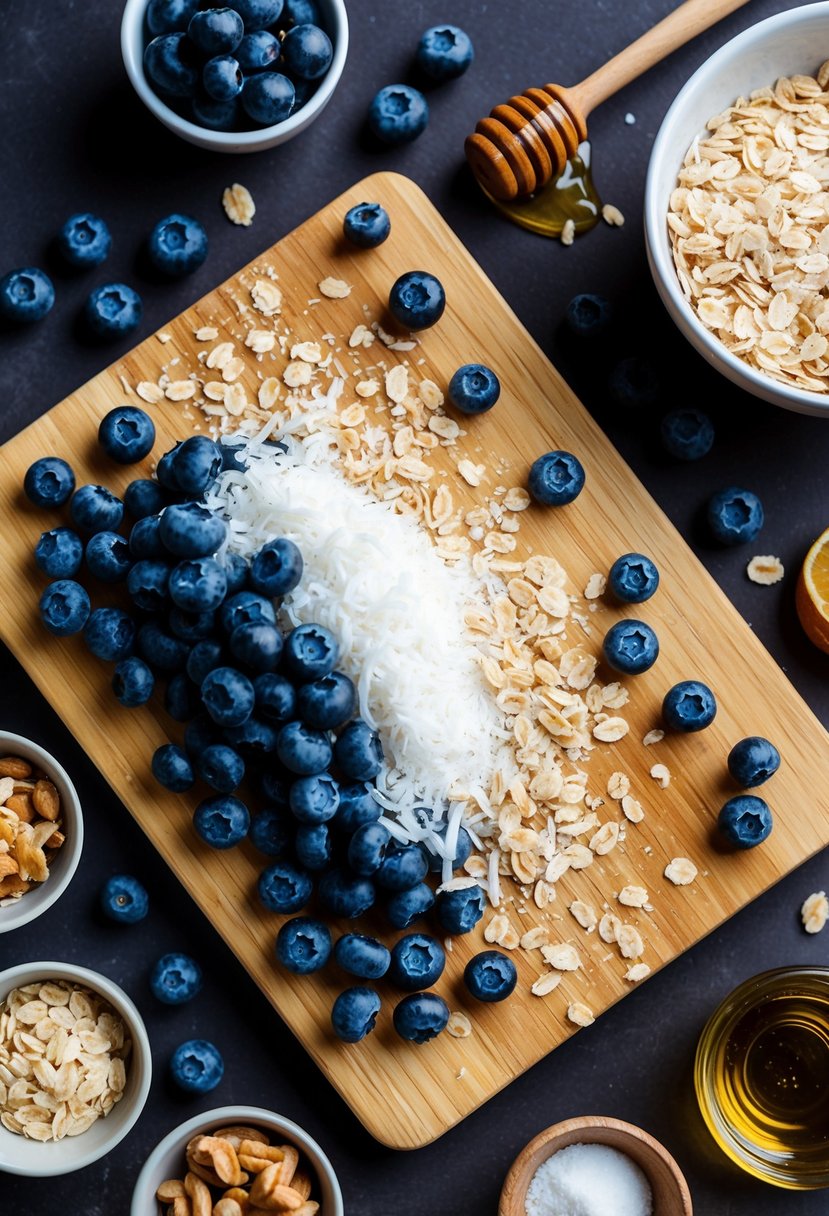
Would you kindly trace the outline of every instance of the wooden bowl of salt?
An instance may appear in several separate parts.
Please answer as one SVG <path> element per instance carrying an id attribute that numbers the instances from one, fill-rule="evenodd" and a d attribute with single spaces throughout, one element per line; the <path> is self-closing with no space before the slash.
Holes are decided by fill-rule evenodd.
<path id="1" fill-rule="evenodd" d="M 567 1211 L 565 1197 L 579 1195 L 585 1211 L 603 1216 L 692 1216 L 692 1201 L 685 1178 L 668 1150 L 641 1128 L 616 1119 L 596 1116 L 584 1116 L 557 1123 L 537 1135 L 518 1155 L 505 1180 L 499 1201 L 499 1216 L 554 1216 L 557 1211 Z M 565 1149 L 571 1149 L 570 1153 L 551 1160 Z"/>

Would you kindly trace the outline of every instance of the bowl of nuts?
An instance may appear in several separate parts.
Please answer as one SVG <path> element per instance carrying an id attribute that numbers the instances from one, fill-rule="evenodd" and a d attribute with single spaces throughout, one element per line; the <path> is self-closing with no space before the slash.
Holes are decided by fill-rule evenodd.
<path id="1" fill-rule="evenodd" d="M 344 1216 L 343 1198 L 334 1169 L 318 1144 L 295 1123 L 266 1109 L 244 1106 L 227 1106 L 199 1114 L 171 1131 L 150 1154 L 139 1175 L 133 1194 L 130 1216 L 164 1216 L 181 1211 L 212 1212 L 216 1216 L 240 1216 L 248 1210 L 279 1210 L 297 1216 Z"/>
<path id="2" fill-rule="evenodd" d="M 83 823 L 80 803 L 73 784 L 57 760 L 37 744 L 16 734 L 0 730 L 0 933 L 20 927 L 44 913 L 68 887 L 77 867 L 83 847 Z"/>
<path id="3" fill-rule="evenodd" d="M 62 962 L 33 962 L 0 971 L 0 1171 L 34 1177 L 59 1176 L 84 1167 L 104 1156 L 125 1137 L 140 1116 L 149 1091 L 152 1068 L 150 1043 L 140 1015 L 130 998 L 108 978 L 88 969 Z"/>
<path id="4" fill-rule="evenodd" d="M 829 233 L 825 221 L 829 197 L 825 172 L 829 133 L 829 61 L 829 4 L 824 1 L 780 12 L 740 33 L 701 65 L 672 103 L 654 142 L 646 184 L 645 231 L 650 268 L 662 301 L 681 332 L 711 365 L 742 389 L 783 408 L 816 416 L 829 416 Z"/>

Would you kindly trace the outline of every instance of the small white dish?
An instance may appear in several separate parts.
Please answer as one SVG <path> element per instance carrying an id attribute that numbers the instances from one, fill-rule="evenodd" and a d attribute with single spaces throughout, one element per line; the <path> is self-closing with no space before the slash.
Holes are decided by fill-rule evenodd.
<path id="1" fill-rule="evenodd" d="M 151 1047 L 143 1021 L 134 1003 L 115 983 L 99 973 L 69 963 L 44 961 L 24 964 L 0 972 L 0 1003 L 15 988 L 39 981 L 60 980 L 83 986 L 101 995 L 124 1021 L 132 1041 L 132 1050 L 127 1063 L 127 1078 L 123 1096 L 106 1116 L 98 1119 L 88 1130 L 77 1136 L 44 1142 L 27 1139 L 0 1126 L 0 1172 L 33 1177 L 46 1177 L 64 1175 L 89 1165 L 107 1154 L 128 1134 L 140 1115 L 149 1093 L 152 1069 Z"/>
<path id="2" fill-rule="evenodd" d="M 273 1143 L 289 1141 L 297 1147 L 314 1172 L 318 1184 L 311 1196 L 320 1202 L 320 1216 L 344 1216 L 342 1193 L 331 1163 L 318 1144 L 296 1124 L 280 1115 L 262 1108 L 239 1105 L 213 1109 L 195 1116 L 177 1127 L 161 1140 L 147 1159 L 135 1184 L 129 1216 L 155 1216 L 159 1206 L 154 1195 L 160 1183 L 170 1178 L 183 1178 L 186 1171 L 185 1147 L 196 1134 L 208 1134 L 228 1125 L 241 1124 L 259 1127 L 269 1134 Z"/>
<path id="3" fill-rule="evenodd" d="M 121 22 L 121 52 L 128 77 L 138 96 L 151 113 L 172 132 L 191 144 L 214 151 L 233 153 L 262 151 L 287 141 L 306 129 L 320 114 L 330 99 L 342 74 L 348 49 L 348 21 L 344 0 L 318 0 L 322 16 L 322 22 L 331 39 L 334 53 L 329 70 L 308 102 L 283 122 L 268 127 L 236 132 L 212 131 L 176 113 L 152 88 L 143 70 L 143 56 L 146 42 L 145 25 L 146 0 L 127 0 Z"/>
<path id="4" fill-rule="evenodd" d="M 0 907 L 0 933 L 8 932 L 34 920 L 49 908 L 67 888 L 77 868 L 83 848 L 83 820 L 79 798 L 73 784 L 64 769 L 52 755 L 31 740 L 7 731 L 0 731 L 0 756 L 17 756 L 27 761 L 45 773 L 57 788 L 61 801 L 61 815 L 65 842 L 57 852 L 51 865 L 49 877 L 41 884 L 31 889 L 13 902 Z"/>
<path id="5" fill-rule="evenodd" d="M 662 301 L 681 332 L 710 364 L 739 387 L 771 403 L 794 412 L 829 418 L 829 394 L 815 393 L 778 383 L 728 351 L 716 335 L 701 323 L 683 295 L 675 269 L 666 220 L 670 198 L 682 161 L 695 136 L 703 132 L 708 119 L 754 89 L 772 85 L 779 76 L 797 74 L 814 75 L 822 62 L 829 57 L 829 3 L 824 1 L 787 10 L 756 24 L 727 43 L 699 68 L 679 93 L 664 118 L 652 149 L 646 183 L 644 220 L 647 253 L 651 272 Z"/>

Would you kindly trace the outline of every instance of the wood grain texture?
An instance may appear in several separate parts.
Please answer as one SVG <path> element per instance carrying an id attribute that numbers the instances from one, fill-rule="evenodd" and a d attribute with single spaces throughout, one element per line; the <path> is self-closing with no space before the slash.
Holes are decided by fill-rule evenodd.
<path id="1" fill-rule="evenodd" d="M 585 1001 L 597 1015 L 630 990 L 618 952 L 578 927 L 566 908 L 577 897 L 600 907 L 628 882 L 647 887 L 654 911 L 624 909 L 624 919 L 639 926 L 647 943 L 644 959 L 656 971 L 829 841 L 827 735 L 784 676 L 420 190 L 398 175 L 378 174 L 357 185 L 167 327 L 168 343 L 151 337 L 4 446 L 0 496 L 9 584 L 18 589 L 0 616 L 1 634 L 267 997 L 372 1134 L 395 1148 L 420 1147 L 441 1134 L 576 1031 L 564 1015 L 570 1000 Z M 518 551 L 551 552 L 563 562 L 578 595 L 593 571 L 605 571 L 619 553 L 641 548 L 655 557 L 663 582 L 655 599 L 631 612 L 601 602 L 591 617 L 591 637 L 572 635 L 594 649 L 619 615 L 640 615 L 657 629 L 663 649 L 655 668 L 631 684 L 630 735 L 618 744 L 597 746 L 587 767 L 590 793 L 603 794 L 609 773 L 624 769 L 647 812 L 642 824 L 628 826 L 626 844 L 558 882 L 558 898 L 544 914 L 515 892 L 509 919 L 521 928 L 545 922 L 553 938 L 575 943 L 584 964 L 543 1000 L 527 991 L 542 964 L 517 950 L 519 989 L 505 1005 L 485 1008 L 464 997 L 460 978 L 466 960 L 483 945 L 479 933 L 457 941 L 437 990 L 474 1021 L 472 1037 L 416 1047 L 397 1040 L 391 1025 L 389 992 L 375 1034 L 356 1048 L 337 1043 L 327 1026 L 330 1004 L 344 983 L 333 967 L 323 976 L 296 980 L 276 970 L 272 949 L 279 918 L 259 908 L 254 887 L 263 860 L 246 846 L 221 854 L 197 841 L 189 820 L 199 795 L 175 797 L 153 783 L 148 762 L 155 747 L 181 733 L 158 705 L 126 713 L 112 700 L 109 669 L 91 659 L 78 638 L 60 642 L 41 629 L 34 606 L 42 582 L 31 557 L 37 535 L 55 519 L 25 503 L 19 488 L 27 465 L 47 452 L 67 457 L 83 481 L 103 481 L 118 490 L 141 471 L 114 469 L 96 449 L 97 420 L 114 404 L 137 400 L 121 382 L 155 381 L 164 364 L 177 376 L 199 367 L 194 330 L 211 323 L 236 342 L 262 315 L 238 316 L 256 276 L 252 266 L 275 268 L 285 294 L 282 317 L 299 340 L 349 334 L 356 323 L 383 318 L 383 303 L 393 278 L 412 267 L 434 270 L 445 283 L 449 304 L 442 322 L 408 355 L 374 349 L 359 352 L 362 363 L 409 361 L 414 372 L 444 385 L 459 364 L 482 357 L 497 370 L 504 390 L 496 410 L 470 422 L 461 447 L 488 467 L 483 490 L 522 482 L 535 455 L 559 445 L 581 455 L 588 485 L 576 503 L 562 511 L 530 509 L 522 519 Z M 765 792 L 776 814 L 776 830 L 762 847 L 736 856 L 719 850 L 712 832 L 718 808 L 731 792 L 724 761 L 732 743 L 749 733 L 767 733 L 780 747 L 784 764 Z M 717 693 L 721 711 L 710 730 L 643 749 L 641 739 L 658 721 L 663 692 L 678 679 L 706 679 Z M 392 214 L 393 236 L 376 251 L 345 248 L 340 235 L 344 210 L 365 198 L 380 200 Z M 156 455 L 203 420 L 184 404 L 150 407 L 159 430 Z M 676 888 L 661 877 L 667 861 L 678 854 L 694 859 L 701 876 L 690 887 Z M 349 299 L 308 303 L 327 274 L 353 284 Z M 457 453 L 440 449 L 456 498 L 472 505 L 479 497 L 453 474 Z M 252 397 L 271 364 L 251 359 L 242 379 Z M 647 774 L 656 760 L 668 764 L 674 779 L 662 792 Z M 615 803 L 602 808 L 602 816 L 619 818 Z"/>

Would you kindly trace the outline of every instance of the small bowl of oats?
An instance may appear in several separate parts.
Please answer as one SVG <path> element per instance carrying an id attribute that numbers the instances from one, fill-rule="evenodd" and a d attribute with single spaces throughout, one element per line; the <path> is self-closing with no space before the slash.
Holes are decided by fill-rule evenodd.
<path id="1" fill-rule="evenodd" d="M 83 848 L 83 819 L 77 792 L 66 772 L 56 759 L 36 743 L 13 733 L 0 730 L 0 934 L 15 929 L 35 919 L 48 909 L 67 888 L 76 870 Z"/>
<path id="2" fill-rule="evenodd" d="M 681 90 L 664 119 L 652 151 L 646 185 L 645 228 L 649 264 L 659 295 L 681 332 L 710 364 L 741 388 L 784 409 L 816 416 L 829 416 L 829 61 L 829 4 L 824 1 L 779 13 L 745 30 L 706 61 Z"/>
<path id="3" fill-rule="evenodd" d="M 82 1168 L 107 1154 L 127 1135 L 139 1117 L 148 1096 L 152 1069 L 150 1043 L 141 1017 L 131 999 L 107 977 L 85 968 L 62 962 L 27 963 L 0 972 L 0 1171 L 32 1177 L 58 1176 Z"/>

